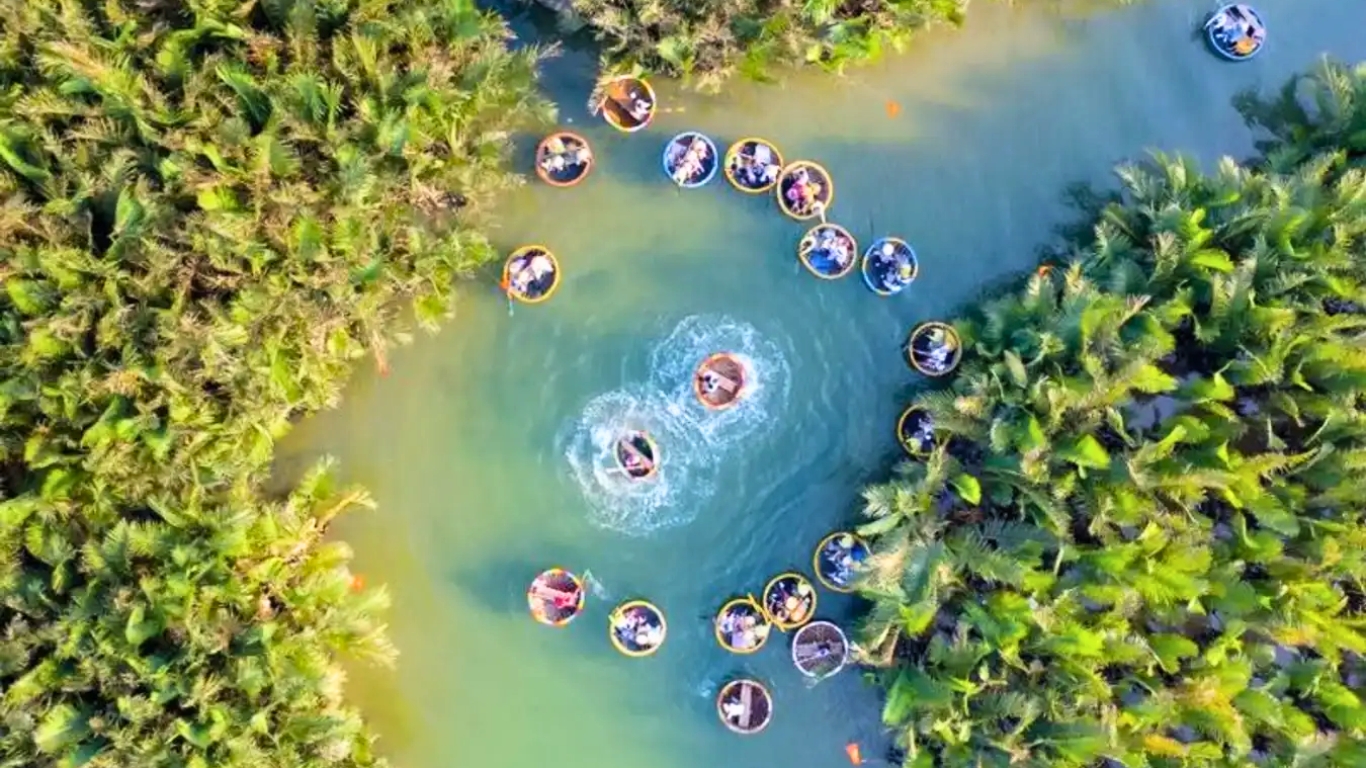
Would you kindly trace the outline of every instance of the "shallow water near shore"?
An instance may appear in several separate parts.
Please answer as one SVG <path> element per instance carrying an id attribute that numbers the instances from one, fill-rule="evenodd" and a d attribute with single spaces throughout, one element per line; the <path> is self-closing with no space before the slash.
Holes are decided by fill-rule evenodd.
<path id="1" fill-rule="evenodd" d="M 493 237 L 505 250 L 536 242 L 553 249 L 565 271 L 564 283 L 546 305 L 510 307 L 492 283 L 468 286 L 454 327 L 390 355 L 388 377 L 359 369 L 342 408 L 303 423 L 281 448 L 282 473 L 325 453 L 339 457 L 344 477 L 370 487 L 381 508 L 339 520 L 337 533 L 356 548 L 355 570 L 395 595 L 390 628 L 403 656 L 396 671 L 355 669 L 349 690 L 381 734 L 381 748 L 398 767 L 581 768 L 821 767 L 847 765 L 843 745 L 857 741 L 868 759 L 884 754 L 879 695 L 853 669 L 813 687 L 793 670 L 783 635 L 752 657 L 728 655 L 713 640 L 709 618 L 728 596 L 758 592 L 779 570 L 811 570 L 812 549 L 823 536 L 855 519 L 861 486 L 881 476 L 897 454 L 892 427 L 910 391 L 924 383 L 903 364 L 897 349 L 912 324 L 948 314 L 997 280 L 1030 267 L 1056 226 L 1072 221 L 1063 190 L 1076 182 L 1110 186 L 1110 168 L 1153 147 L 1188 152 L 1204 161 L 1251 154 L 1252 138 L 1229 102 L 1240 89 L 1271 90 L 1327 53 L 1350 60 L 1366 59 L 1360 4 L 1335 0 L 1270 0 L 1257 4 L 1271 31 L 1267 49 L 1250 63 L 1230 64 L 1214 58 L 1192 34 L 1212 5 L 1171 0 L 1103 9 L 975 4 L 967 29 L 926 34 L 911 52 L 841 78 L 802 73 L 775 87 L 736 83 L 720 97 L 696 97 L 655 82 L 665 111 L 646 132 L 621 136 L 583 113 L 592 56 L 574 52 L 548 64 L 546 81 L 568 127 L 590 138 L 599 160 L 589 180 L 569 191 L 532 184 L 507 199 Z M 692 128 L 710 134 L 722 148 L 747 135 L 769 138 L 790 160 L 815 159 L 832 172 L 836 194 L 829 216 L 866 245 L 881 236 L 901 236 L 917 249 L 922 270 L 912 289 L 893 299 L 876 298 L 856 277 L 820 282 L 798 266 L 794 250 L 807 225 L 782 218 L 771 195 L 743 196 L 719 177 L 703 189 L 677 191 L 660 171 L 660 153 L 670 136 Z M 698 407 L 685 378 L 702 356 L 722 348 L 748 357 L 762 387 L 737 410 L 718 416 Z M 562 630 L 538 626 L 527 617 L 524 590 L 537 571 L 553 564 L 594 575 L 595 589 L 584 615 Z M 617 488 L 596 469 L 605 435 L 626 424 L 649 425 L 665 457 L 657 485 Z M 637 661 L 617 655 L 607 640 L 607 614 L 614 603 L 636 597 L 651 599 L 668 614 L 670 635 L 658 656 Z M 775 693 L 774 723 L 758 737 L 740 738 L 719 726 L 711 697 L 725 680 L 742 673 L 760 678 Z M 821 590 L 817 617 L 847 622 L 856 601 Z"/>

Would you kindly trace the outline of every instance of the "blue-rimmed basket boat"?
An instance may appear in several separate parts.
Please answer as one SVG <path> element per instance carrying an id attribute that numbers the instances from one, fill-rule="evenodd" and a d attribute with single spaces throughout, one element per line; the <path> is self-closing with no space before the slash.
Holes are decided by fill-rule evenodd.
<path id="1" fill-rule="evenodd" d="M 1207 43 L 1216 54 L 1230 61 L 1246 61 L 1259 54 L 1266 45 L 1267 29 L 1259 13 L 1247 4 L 1229 4 L 1215 11 L 1206 22 L 1204 29 Z"/>
<path id="2" fill-rule="evenodd" d="M 699 132 L 689 131 L 677 135 L 666 144 L 661 157 L 661 165 L 664 172 L 675 184 L 684 189 L 692 189 L 704 186 L 714 178 L 721 163 L 715 143 L 707 136 Z"/>
<path id="3" fill-rule="evenodd" d="M 905 290 L 918 276 L 918 258 L 913 248 L 904 239 L 893 237 L 883 237 L 871 244 L 865 252 L 862 259 L 861 270 L 865 285 L 876 294 L 883 297 L 895 296 Z M 896 280 L 888 280 L 895 273 Z"/>

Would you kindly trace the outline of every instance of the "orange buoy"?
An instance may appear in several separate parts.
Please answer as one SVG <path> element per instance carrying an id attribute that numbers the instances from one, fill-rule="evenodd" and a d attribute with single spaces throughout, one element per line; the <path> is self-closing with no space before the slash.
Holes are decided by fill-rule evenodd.
<path id="1" fill-rule="evenodd" d="M 848 743 L 845 748 L 846 753 L 852 765 L 861 765 L 863 762 L 859 746 L 855 743 Z"/>
<path id="2" fill-rule="evenodd" d="M 350 584 L 350 588 L 352 592 L 359 592 L 363 590 L 365 586 L 365 581 L 363 575 L 355 574 L 352 578 Z"/>
<path id="3" fill-rule="evenodd" d="M 1036 270 L 1036 274 L 1040 277 L 1047 277 L 1051 273 L 1052 269 L 1052 265 L 1042 265 Z"/>
<path id="4" fill-rule="evenodd" d="M 901 108 L 898 102 L 892 100 L 888 100 L 885 105 L 886 114 L 890 118 L 895 118 L 900 112 Z"/>

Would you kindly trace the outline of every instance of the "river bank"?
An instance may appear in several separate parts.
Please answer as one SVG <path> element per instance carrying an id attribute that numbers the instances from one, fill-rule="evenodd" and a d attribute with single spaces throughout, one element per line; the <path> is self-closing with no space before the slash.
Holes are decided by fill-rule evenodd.
<path id="1" fill-rule="evenodd" d="M 1272 52 L 1243 67 L 1223 66 L 1187 36 L 1197 14 L 1183 3 L 1157 3 L 1078 17 L 998 8 L 957 34 L 929 33 L 914 52 L 840 81 L 799 73 L 778 90 L 740 83 L 717 99 L 689 97 L 669 83 L 657 83 L 667 112 L 646 134 L 623 138 L 589 120 L 581 107 L 596 61 L 573 52 L 544 74 L 565 121 L 591 139 L 600 159 L 591 180 L 569 192 L 528 186 L 501 204 L 495 241 L 504 252 L 531 241 L 551 246 L 566 267 L 565 282 L 551 303 L 513 313 L 493 288 L 464 290 L 461 313 L 471 332 L 439 335 L 393 355 L 388 378 L 359 371 L 342 409 L 300 426 L 284 448 L 302 461 L 321 452 L 339 455 L 348 475 L 374 489 L 382 511 L 338 523 L 368 581 L 394 586 L 393 633 L 405 657 L 396 674 L 353 671 L 356 694 L 382 734 L 384 751 L 410 767 L 471 761 L 530 767 L 553 753 L 569 765 L 614 765 L 642 755 L 684 768 L 710 763 L 828 765 L 851 739 L 880 752 L 879 693 L 850 673 L 808 691 L 797 681 L 781 648 L 740 662 L 714 648 L 706 619 L 722 595 L 757 588 L 777 569 L 809 567 L 810 549 L 822 535 L 853 517 L 857 492 L 897 455 L 890 425 L 917 381 L 897 358 L 897 346 L 911 323 L 949 313 L 996 279 L 1029 267 L 1056 225 L 1072 220 L 1061 191 L 1078 180 L 1108 186 L 1111 165 L 1155 145 L 1190 150 L 1203 160 L 1251 154 L 1251 137 L 1228 102 L 1243 88 L 1272 88 L 1328 50 L 1353 53 L 1347 10 L 1326 2 L 1297 17 L 1324 20 L 1296 31 L 1281 21 Z M 681 521 L 644 538 L 601 526 L 601 511 L 575 477 L 568 457 L 586 417 L 605 394 L 656 403 L 663 388 L 651 355 L 688 317 L 723 316 L 781 350 L 772 372 L 788 382 L 787 398 L 768 401 L 764 429 L 726 446 L 726 461 L 694 477 L 726 492 L 689 498 L 674 509 Z M 791 157 L 818 159 L 833 171 L 840 196 L 831 214 L 865 240 L 877 232 L 900 232 L 922 252 L 923 275 L 907 302 L 876 301 L 856 281 L 818 285 L 791 257 L 802 227 L 779 219 L 770 200 L 742 198 L 717 183 L 697 192 L 674 192 L 658 172 L 658 152 L 666 137 L 682 129 L 703 129 L 723 144 L 746 135 L 767 135 Z M 527 622 L 521 592 L 532 573 L 551 562 L 592 571 L 607 587 L 586 616 L 559 634 Z M 716 724 L 709 697 L 718 680 L 744 670 L 774 682 L 779 708 L 773 727 L 758 739 L 736 741 Z M 654 599 L 670 614 L 671 636 L 660 656 L 636 663 L 615 656 L 606 642 L 605 614 L 613 601 L 638 595 Z M 822 594 L 821 613 L 843 621 L 854 617 L 854 603 Z M 555 722 L 557 729 L 527 733 L 527 720 Z M 1264 4 L 1264 11 L 1290 19 L 1289 5 Z"/>

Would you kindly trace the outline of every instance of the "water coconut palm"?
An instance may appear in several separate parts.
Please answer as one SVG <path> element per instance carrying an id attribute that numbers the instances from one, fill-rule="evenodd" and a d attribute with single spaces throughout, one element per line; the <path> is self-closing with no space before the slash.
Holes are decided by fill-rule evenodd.
<path id="1" fill-rule="evenodd" d="M 393 655 L 376 615 L 386 599 L 382 590 L 355 590 L 345 545 L 322 541 L 329 521 L 342 510 L 369 504 L 364 492 L 336 487 L 325 470 L 310 473 L 282 498 L 264 495 L 274 442 L 296 418 L 336 402 L 350 366 L 401 338 L 405 301 L 423 326 L 449 315 L 454 279 L 497 257 L 472 225 L 487 199 L 518 180 L 505 167 L 507 132 L 550 111 L 531 88 L 538 51 L 509 52 L 503 22 L 463 3 L 360 0 L 326 2 L 84 4 L 0 1 L 0 306 L 0 437 L 5 467 L 0 482 L 0 765 L 366 766 L 378 763 L 368 731 L 341 698 L 340 654 L 387 662 Z"/>
<path id="2" fill-rule="evenodd" d="M 956 322 L 969 353 L 951 387 L 917 399 L 947 440 L 922 462 L 907 462 L 892 480 L 866 490 L 866 535 L 874 547 L 859 588 L 873 602 L 859 633 L 864 657 L 888 688 L 883 720 L 897 732 L 907 765 L 1048 766 L 1142 765 L 1351 765 L 1366 761 L 1366 556 L 1365 420 L 1359 407 L 1366 395 L 1366 288 L 1366 181 L 1359 132 L 1366 118 L 1366 70 L 1329 65 L 1299 87 L 1319 99 L 1315 110 L 1259 108 L 1252 118 L 1278 136 L 1254 170 L 1225 161 L 1209 176 L 1187 160 L 1162 156 L 1120 170 L 1122 195 L 1101 211 L 1089 238 L 1074 245 L 1070 266 L 1030 277 L 1019 289 L 972 308 Z"/>

